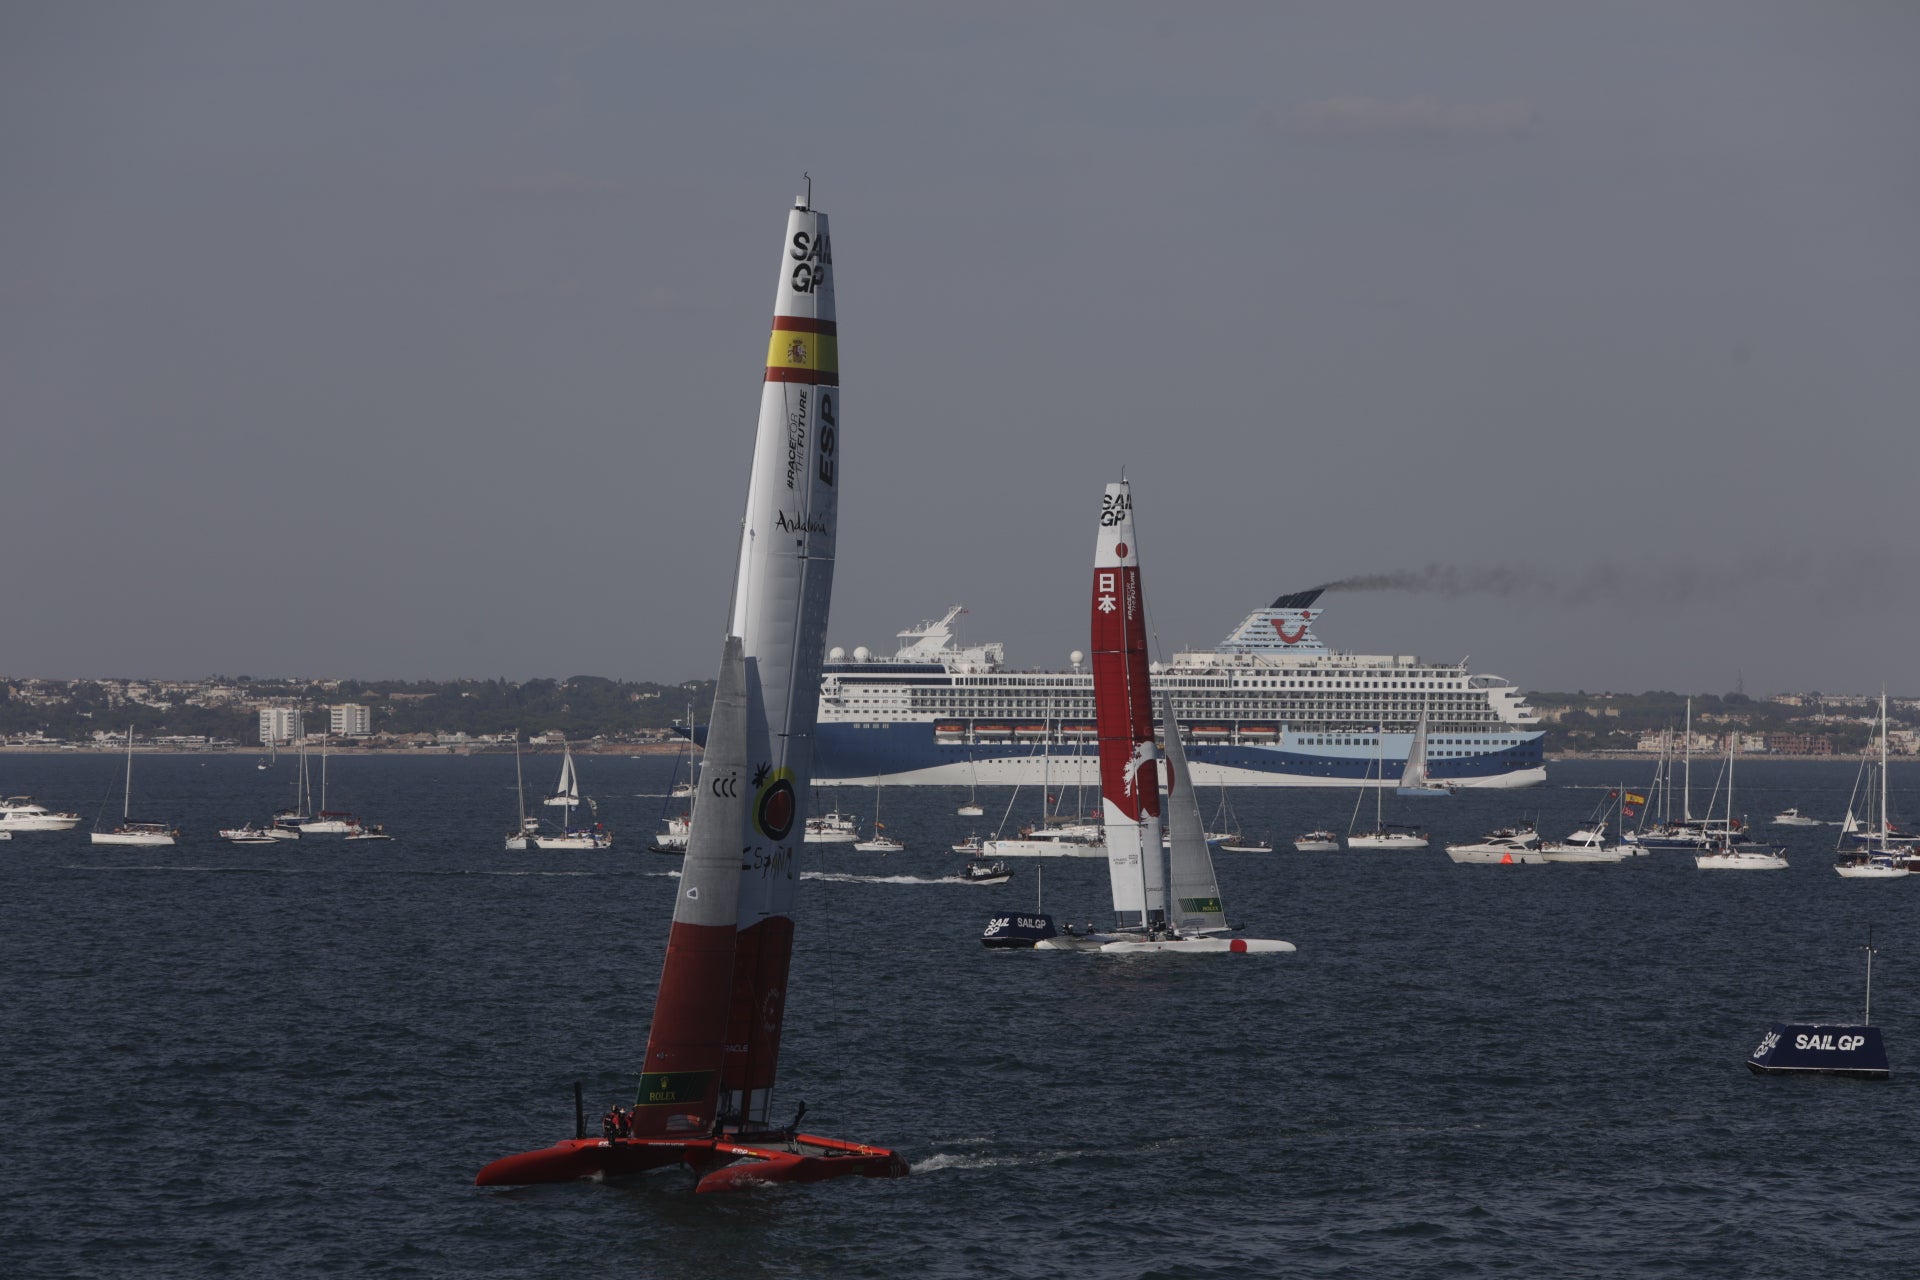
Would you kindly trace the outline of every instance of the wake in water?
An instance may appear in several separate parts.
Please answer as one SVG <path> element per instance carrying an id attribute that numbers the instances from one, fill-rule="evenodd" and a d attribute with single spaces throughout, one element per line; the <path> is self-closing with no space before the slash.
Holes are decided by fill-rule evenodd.
<path id="1" fill-rule="evenodd" d="M 931 877 L 905 876 L 867 876 L 836 872 L 805 871 L 801 873 L 802 880 L 814 880 L 841 883 L 931 885 L 942 884 L 967 884 L 972 882 L 957 876 Z"/>

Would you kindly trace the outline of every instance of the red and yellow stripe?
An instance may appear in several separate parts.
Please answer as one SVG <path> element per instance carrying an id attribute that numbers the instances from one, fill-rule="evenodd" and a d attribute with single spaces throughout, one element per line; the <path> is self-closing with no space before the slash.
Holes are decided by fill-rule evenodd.
<path id="1" fill-rule="evenodd" d="M 836 322 L 802 317 L 776 316 L 773 321 L 767 359 L 766 381 L 798 382 L 829 386 L 838 385 L 837 330 Z"/>

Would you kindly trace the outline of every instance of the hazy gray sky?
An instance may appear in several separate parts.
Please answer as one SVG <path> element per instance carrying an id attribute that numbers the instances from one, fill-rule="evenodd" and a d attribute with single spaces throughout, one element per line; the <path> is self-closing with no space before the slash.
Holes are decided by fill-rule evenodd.
<path id="1" fill-rule="evenodd" d="M 0 15 L 0 373 L 8 595 L 0 610 L 0 673 L 34 674 L 616 675 L 674 680 L 711 674 L 719 651 L 785 213 L 805 168 L 834 227 L 846 410 L 833 642 L 890 649 L 894 630 L 964 601 L 968 640 L 1004 639 L 1017 665 L 1055 665 L 1086 640 L 1085 590 L 1101 489 L 1123 464 L 1133 480 L 1149 602 L 1165 646 L 1209 646 L 1273 594 L 1347 576 L 1452 565 L 1467 594 L 1332 594 L 1321 633 L 1343 648 L 1461 657 L 1532 687 L 1747 689 L 1920 687 L 1915 478 L 1920 446 L 1920 7 L 1894 3 L 1332 3 L 1277 6 L 1055 5 L 211 4 L 11 3 Z"/>

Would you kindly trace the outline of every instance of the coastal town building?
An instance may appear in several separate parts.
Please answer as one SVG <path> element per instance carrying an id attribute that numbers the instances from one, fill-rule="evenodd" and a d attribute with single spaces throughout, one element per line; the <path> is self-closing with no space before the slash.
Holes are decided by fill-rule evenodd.
<path id="1" fill-rule="evenodd" d="M 371 735 L 371 722 L 369 708 L 362 704 L 347 703 L 334 705 L 330 709 L 330 728 L 333 736 L 362 737 Z"/>
<path id="2" fill-rule="evenodd" d="M 259 740 L 264 745 L 290 743 L 304 737 L 304 713 L 298 708 L 282 706 L 262 707 L 258 712 Z"/>

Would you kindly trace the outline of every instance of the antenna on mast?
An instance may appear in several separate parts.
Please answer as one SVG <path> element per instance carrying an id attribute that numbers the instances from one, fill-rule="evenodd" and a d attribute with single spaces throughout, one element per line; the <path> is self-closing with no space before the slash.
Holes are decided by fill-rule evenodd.
<path id="1" fill-rule="evenodd" d="M 1872 935 L 1873 927 L 1870 922 L 1868 942 L 1864 949 L 1867 954 L 1867 967 L 1865 1008 L 1863 1016 L 1863 1025 L 1871 1027 L 1871 986 L 1873 957 L 1876 949 L 1872 942 Z"/>
<path id="2" fill-rule="evenodd" d="M 810 173 L 803 171 L 803 179 L 805 183 L 805 190 L 796 207 L 802 210 L 810 210 L 811 204 L 811 180 Z"/>

